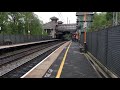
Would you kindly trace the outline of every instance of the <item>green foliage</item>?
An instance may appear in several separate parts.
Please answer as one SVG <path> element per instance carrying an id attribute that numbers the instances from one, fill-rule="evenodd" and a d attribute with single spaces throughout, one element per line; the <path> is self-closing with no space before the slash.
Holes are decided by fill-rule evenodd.
<path id="1" fill-rule="evenodd" d="M 107 12 L 106 15 L 106 19 L 110 21 L 111 19 L 112 21 L 113 16 L 113 12 Z"/>
<path id="2" fill-rule="evenodd" d="M 103 29 L 101 28 L 105 28 L 112 25 L 112 19 L 113 15 L 112 17 L 112 12 L 106 12 L 108 13 L 104 12 L 99 14 L 97 13 L 94 14 L 93 22 L 91 28 L 87 31 L 97 31 Z"/>
<path id="3" fill-rule="evenodd" d="M 1 32 L 0 33 L 9 34 L 21 34 L 28 35 L 26 34 L 35 35 L 42 35 L 42 31 L 43 33 L 43 35 L 47 35 L 43 28 L 42 27 L 42 23 L 40 22 L 43 22 L 39 20 L 37 16 L 38 15 L 36 15 L 32 12 L 0 12 L 0 25 L 2 28 Z M 30 33 L 27 32 L 30 31 Z"/>

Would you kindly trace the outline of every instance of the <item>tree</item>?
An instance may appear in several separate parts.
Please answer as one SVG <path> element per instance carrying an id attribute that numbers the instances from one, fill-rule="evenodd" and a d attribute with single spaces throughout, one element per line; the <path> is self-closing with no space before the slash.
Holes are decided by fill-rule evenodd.
<path id="1" fill-rule="evenodd" d="M 5 12 L 0 12 L 0 23 L 1 29 L 1 33 L 6 32 L 7 19 L 8 18 L 7 14 L 9 13 Z"/>
<path id="2" fill-rule="evenodd" d="M 28 31 L 30 31 L 30 34 L 33 35 L 41 35 L 43 31 L 43 34 L 47 35 L 47 33 L 43 30 L 42 25 L 42 21 L 40 20 L 39 19 L 33 12 L 0 12 L 0 26 L 2 27 L 2 31 L 0 33 L 11 34 L 21 34 L 28 35 Z"/>
<path id="3" fill-rule="evenodd" d="M 93 22 L 91 28 L 87 31 L 94 31 L 101 30 L 101 29 L 106 27 L 108 25 L 109 21 L 107 19 L 111 20 L 110 19 L 110 15 L 109 15 L 104 12 L 99 14 L 97 13 L 94 14 Z"/>
<path id="4" fill-rule="evenodd" d="M 108 22 L 108 25 L 111 26 L 112 26 L 113 18 L 113 12 L 107 12 L 106 14 L 106 18 Z"/>

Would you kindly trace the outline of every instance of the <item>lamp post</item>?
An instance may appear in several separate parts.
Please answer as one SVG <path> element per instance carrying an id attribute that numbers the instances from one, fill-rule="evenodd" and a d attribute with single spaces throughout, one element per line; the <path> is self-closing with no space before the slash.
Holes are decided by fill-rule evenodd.
<path id="1" fill-rule="evenodd" d="M 30 39 L 30 32 L 31 34 L 30 29 L 30 25 L 29 25 L 31 22 L 29 20 L 28 25 L 28 39 Z"/>
<path id="2" fill-rule="evenodd" d="M 43 29 L 42 31 L 42 40 L 43 38 Z"/>
<path id="3" fill-rule="evenodd" d="M 30 34 L 30 27 L 31 21 L 34 19 L 29 19 L 28 22 L 28 34 Z"/>
<path id="4" fill-rule="evenodd" d="M 116 21 L 115 25 L 118 25 L 118 12 L 116 12 L 116 20 L 115 18 Z"/>
<path id="5" fill-rule="evenodd" d="M 86 18 L 86 11 L 84 14 L 84 28 L 83 26 L 84 30 L 84 49 L 86 54 L 87 50 L 85 49 L 87 49 L 86 42 L 86 29 L 87 25 Z"/>
<path id="6" fill-rule="evenodd" d="M 115 18 L 114 20 L 115 13 L 113 11 L 113 25 L 114 27 Z"/>
<path id="7" fill-rule="evenodd" d="M 30 32 L 30 27 L 31 21 L 34 19 L 29 19 L 28 22 L 28 39 L 30 39 L 31 31 Z"/>
<path id="8" fill-rule="evenodd" d="M 28 31 L 28 35 L 30 35 L 30 31 Z"/>
<path id="9" fill-rule="evenodd" d="M 118 12 L 113 12 L 113 26 L 114 26 L 118 25 Z"/>

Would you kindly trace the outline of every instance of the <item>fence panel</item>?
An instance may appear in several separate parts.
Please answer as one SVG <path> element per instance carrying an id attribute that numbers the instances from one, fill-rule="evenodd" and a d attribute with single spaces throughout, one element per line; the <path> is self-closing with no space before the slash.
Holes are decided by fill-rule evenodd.
<path id="1" fill-rule="evenodd" d="M 16 39 L 16 43 L 20 43 L 21 41 L 21 35 L 15 35 Z"/>
<path id="2" fill-rule="evenodd" d="M 117 27 L 110 28 L 110 30 L 108 32 L 108 49 L 107 60 L 107 64 L 108 68 L 120 76 L 120 26 L 115 26 Z"/>
<path id="3" fill-rule="evenodd" d="M 31 36 L 31 42 L 34 42 L 34 36 Z"/>
<path id="4" fill-rule="evenodd" d="M 100 59 L 100 62 L 106 66 L 107 61 L 106 63 L 107 59 L 106 61 L 107 53 L 107 30 L 102 30 L 98 32 L 98 44 L 97 53 L 97 57 L 96 57 L 99 61 Z"/>
<path id="5" fill-rule="evenodd" d="M 28 41 L 28 35 L 24 35 L 24 43 L 27 43 Z"/>
<path id="6" fill-rule="evenodd" d="M 10 36 L 12 43 L 12 44 L 16 44 L 16 36 L 14 35 L 10 35 Z"/>
<path id="7" fill-rule="evenodd" d="M 106 29 L 95 32 L 87 32 L 87 47 L 88 51 L 92 53 L 98 60 L 110 70 L 117 74 L 119 77 L 120 75 L 120 26 L 116 26 L 114 27 L 106 28 Z M 83 35 L 82 33 L 80 43 L 83 44 Z"/>
<path id="8" fill-rule="evenodd" d="M 87 41 L 86 42 L 87 46 L 87 50 L 90 51 L 91 47 L 90 36 L 91 33 L 89 31 L 86 36 L 87 36 Z"/>
<path id="9" fill-rule="evenodd" d="M 91 47 L 91 52 L 96 58 L 97 56 L 97 43 L 98 39 L 97 41 L 98 35 L 97 37 L 97 32 L 92 32 L 91 35 L 92 39 L 90 40 L 92 40 L 91 45 L 92 49 Z"/>
<path id="10" fill-rule="evenodd" d="M 21 35 L 21 43 L 24 43 L 24 35 Z"/>
<path id="11" fill-rule="evenodd" d="M 32 35 L 9 35 L 3 34 L 5 35 L 1 34 L 0 35 L 0 45 L 5 45 L 7 41 L 8 42 L 11 42 L 11 44 L 24 43 L 31 42 L 35 42 L 43 40 L 49 40 L 53 38 L 50 36 L 46 36 Z"/>
<path id="12" fill-rule="evenodd" d="M 82 32 L 80 36 L 80 41 L 81 45 L 84 45 L 84 34 Z"/>
<path id="13" fill-rule="evenodd" d="M 3 44 L 5 44 L 5 45 L 9 43 L 10 42 L 12 42 L 10 36 L 11 35 L 5 35 L 7 34 L 3 35 Z"/>
<path id="14" fill-rule="evenodd" d="M 89 52 L 92 52 L 92 40 L 91 36 L 92 38 L 92 33 L 91 32 L 87 32 L 87 41 L 86 45 L 87 43 L 87 48 Z"/>
<path id="15" fill-rule="evenodd" d="M 3 34 L 0 34 L 0 45 L 3 45 Z"/>
<path id="16" fill-rule="evenodd" d="M 89 33 L 90 32 L 86 33 L 86 41 L 87 49 L 89 52 Z"/>

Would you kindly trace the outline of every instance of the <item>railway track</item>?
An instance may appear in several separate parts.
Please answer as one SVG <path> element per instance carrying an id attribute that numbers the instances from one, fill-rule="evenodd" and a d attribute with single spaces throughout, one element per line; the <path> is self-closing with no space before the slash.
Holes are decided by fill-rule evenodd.
<path id="1" fill-rule="evenodd" d="M 23 49 L 15 50 L 12 52 L 6 53 L 1 55 L 0 58 L 0 78 L 19 78 L 23 75 L 38 63 L 41 61 L 51 53 L 57 48 L 64 43 L 66 42 L 58 41 L 54 41 L 56 42 L 51 42 L 38 45 L 30 47 L 25 48 Z"/>

